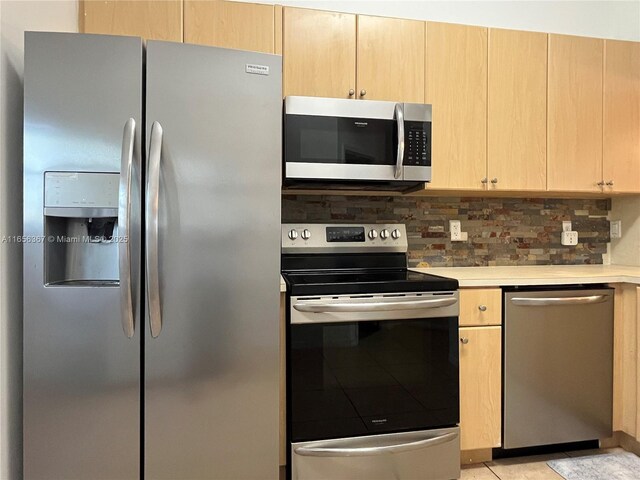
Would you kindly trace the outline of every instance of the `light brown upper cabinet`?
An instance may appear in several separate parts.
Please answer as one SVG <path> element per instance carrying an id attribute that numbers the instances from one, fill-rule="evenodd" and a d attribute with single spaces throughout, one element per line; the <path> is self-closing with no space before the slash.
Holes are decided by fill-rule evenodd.
<path id="1" fill-rule="evenodd" d="M 414 102 L 424 103 L 425 49 L 425 23 L 420 21 L 367 16 L 285 7 L 283 11 L 283 96 L 294 95 Z"/>
<path id="2" fill-rule="evenodd" d="M 548 114 L 548 189 L 552 191 L 600 192 L 602 184 L 602 139 L 603 59 L 604 41 L 600 39 L 549 34 Z"/>
<path id="3" fill-rule="evenodd" d="M 360 99 L 399 101 L 417 103 L 424 103 L 425 73 L 425 22 L 412 20 L 359 15 L 357 21 L 357 94 Z"/>
<path id="4" fill-rule="evenodd" d="M 80 32 L 87 33 L 138 36 L 150 40 L 162 40 L 182 42 L 183 38 L 183 7 L 182 0 L 169 0 L 160 2 L 149 0 L 130 0 L 92 1 L 81 1 Z"/>
<path id="5" fill-rule="evenodd" d="M 283 10 L 283 96 L 296 95 L 342 98 L 351 98 L 355 97 L 356 81 L 356 15 L 286 7 Z"/>
<path id="6" fill-rule="evenodd" d="M 218 0 L 185 0 L 184 7 L 184 42 L 190 43 L 269 53 L 275 53 L 275 9 L 273 5 L 233 2 Z"/>
<path id="7" fill-rule="evenodd" d="M 640 192 L 640 43 L 621 41 L 605 40 L 604 87 L 604 140 L 603 176 L 605 192 Z"/>
<path id="8" fill-rule="evenodd" d="M 487 115 L 487 28 L 428 22 L 426 28 L 426 103 L 433 104 L 432 145 L 432 180 L 430 188 L 439 189 L 462 189 L 481 190 L 486 181 Z"/>
<path id="9" fill-rule="evenodd" d="M 531 190 L 544 191 L 546 187 L 546 126 L 547 114 L 546 107 L 547 85 L 547 34 L 497 29 L 489 29 L 488 52 L 488 143 L 487 147 L 489 190 Z"/>

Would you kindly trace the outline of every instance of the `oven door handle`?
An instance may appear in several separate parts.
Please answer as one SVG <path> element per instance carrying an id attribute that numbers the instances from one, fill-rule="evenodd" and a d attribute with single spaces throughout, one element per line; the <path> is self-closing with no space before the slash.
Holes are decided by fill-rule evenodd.
<path id="1" fill-rule="evenodd" d="M 299 312 L 320 313 L 362 312 L 376 312 L 391 311 L 414 310 L 445 307 L 453 305 L 457 303 L 457 298 L 441 298 L 437 299 L 430 299 L 400 302 L 396 301 L 386 302 L 354 303 L 294 303 L 293 308 Z"/>
<path id="2" fill-rule="evenodd" d="M 371 456 L 394 453 L 406 452 L 427 447 L 431 447 L 454 441 L 458 436 L 458 432 L 449 432 L 444 434 L 419 440 L 388 445 L 360 447 L 350 447 L 344 440 L 336 441 L 319 442 L 304 446 L 294 448 L 294 453 L 302 456 L 325 457 L 340 457 Z M 351 440 L 355 445 L 362 440 L 355 438 Z"/>
<path id="3" fill-rule="evenodd" d="M 396 103 L 395 108 L 395 115 L 397 124 L 398 138 L 398 143 L 396 163 L 395 167 L 394 176 L 395 179 L 400 179 L 402 171 L 402 164 L 404 156 L 405 144 L 405 131 L 404 118 L 403 103 Z"/>

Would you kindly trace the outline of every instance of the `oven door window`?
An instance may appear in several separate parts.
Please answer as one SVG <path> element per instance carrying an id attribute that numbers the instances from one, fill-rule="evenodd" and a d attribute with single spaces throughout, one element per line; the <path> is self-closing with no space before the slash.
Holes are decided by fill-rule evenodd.
<path id="1" fill-rule="evenodd" d="M 294 442 L 423 429 L 457 425 L 459 418 L 458 341 L 456 317 L 443 318 L 319 324 L 293 324 L 290 331 L 289 384 L 291 441 Z"/>
<path id="2" fill-rule="evenodd" d="M 395 165 L 396 161 L 397 139 L 397 125 L 395 120 L 293 115 L 285 115 L 285 158 L 287 162 L 317 163 L 324 164 L 328 163 L 362 165 Z"/>

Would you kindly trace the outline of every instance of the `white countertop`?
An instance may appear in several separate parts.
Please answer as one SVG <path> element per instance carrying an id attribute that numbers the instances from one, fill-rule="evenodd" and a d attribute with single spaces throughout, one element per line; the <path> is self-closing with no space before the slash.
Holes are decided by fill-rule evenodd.
<path id="1" fill-rule="evenodd" d="M 427 273 L 458 279 L 460 287 L 497 287 L 504 286 L 569 284 L 584 283 L 631 283 L 640 285 L 640 267 L 636 266 L 606 265 L 550 265 L 548 266 L 501 266 L 479 267 L 449 267 L 415 268 L 410 270 Z"/>

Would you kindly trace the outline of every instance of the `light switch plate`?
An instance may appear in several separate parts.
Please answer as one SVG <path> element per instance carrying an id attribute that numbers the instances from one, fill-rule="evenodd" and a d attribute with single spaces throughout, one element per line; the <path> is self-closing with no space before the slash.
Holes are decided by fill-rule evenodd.
<path id="1" fill-rule="evenodd" d="M 576 231 L 563 231 L 562 234 L 561 241 L 562 245 L 569 246 L 573 246 L 577 245 L 578 241 L 578 232 Z"/>

